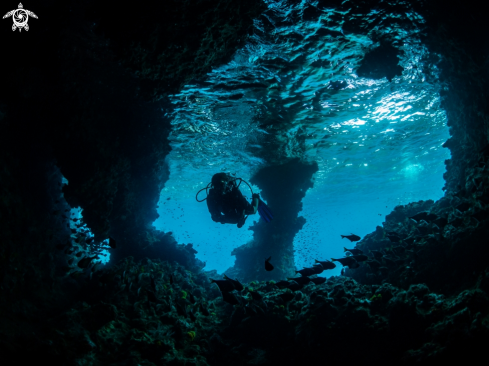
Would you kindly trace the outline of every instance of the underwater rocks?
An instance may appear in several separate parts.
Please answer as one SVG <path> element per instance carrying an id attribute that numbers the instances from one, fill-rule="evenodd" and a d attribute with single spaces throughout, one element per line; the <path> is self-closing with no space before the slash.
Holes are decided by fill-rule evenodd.
<path id="1" fill-rule="evenodd" d="M 259 186 L 262 190 L 261 194 L 266 200 L 271 209 L 281 213 L 280 217 L 276 217 L 269 223 L 260 221 L 249 228 L 254 232 L 252 241 L 233 250 L 232 255 L 237 256 L 233 270 L 236 276 L 246 282 L 254 280 L 278 280 L 294 276 L 294 265 L 293 240 L 296 234 L 304 225 L 305 219 L 297 216 L 303 207 L 301 201 L 308 188 L 313 187 L 312 176 L 318 169 L 317 163 L 306 163 L 298 159 L 290 159 L 284 164 L 262 168 L 250 179 L 250 183 Z M 265 269 L 264 260 L 271 255 L 274 269 L 269 271 Z"/>
<path id="2" fill-rule="evenodd" d="M 160 99 L 161 95 L 178 93 L 184 85 L 193 79 L 197 79 L 211 71 L 212 66 L 217 66 L 228 62 L 237 48 L 244 45 L 253 25 L 253 19 L 266 9 L 265 4 L 258 0 L 245 1 L 235 0 L 217 1 L 213 0 L 175 1 L 163 4 L 157 1 L 146 0 L 137 7 L 120 6 L 114 1 L 95 5 L 87 10 L 87 14 L 96 24 L 94 28 L 95 33 L 103 36 L 110 41 L 110 48 L 116 56 L 118 62 L 132 71 L 140 80 L 141 95 L 149 99 Z"/>

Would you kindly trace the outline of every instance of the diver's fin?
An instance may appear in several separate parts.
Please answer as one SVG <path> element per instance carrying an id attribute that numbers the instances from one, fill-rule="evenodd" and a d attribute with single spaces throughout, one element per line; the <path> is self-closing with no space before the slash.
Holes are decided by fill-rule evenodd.
<path id="1" fill-rule="evenodd" d="M 266 222 L 270 222 L 273 218 L 273 216 L 270 210 L 266 204 L 261 200 L 259 200 L 258 211 L 260 215 Z"/>

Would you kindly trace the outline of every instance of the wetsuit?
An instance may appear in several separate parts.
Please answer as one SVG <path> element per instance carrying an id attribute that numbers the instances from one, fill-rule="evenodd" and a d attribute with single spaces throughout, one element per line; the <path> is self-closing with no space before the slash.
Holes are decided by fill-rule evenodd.
<path id="1" fill-rule="evenodd" d="M 237 224 L 242 217 L 244 209 L 246 215 L 254 214 L 255 212 L 254 207 L 245 199 L 238 187 L 234 186 L 231 190 L 222 195 L 214 189 L 210 189 L 207 199 L 207 205 L 213 221 L 222 223 Z"/>

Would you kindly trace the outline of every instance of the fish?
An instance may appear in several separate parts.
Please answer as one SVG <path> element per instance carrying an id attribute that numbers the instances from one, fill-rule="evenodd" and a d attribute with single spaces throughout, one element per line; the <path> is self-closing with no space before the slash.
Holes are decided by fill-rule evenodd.
<path id="1" fill-rule="evenodd" d="M 231 282 L 236 290 L 238 291 L 242 291 L 244 288 L 242 284 L 239 281 L 230 279 L 229 277 L 224 274 L 225 275 L 223 275 L 226 280 Z"/>
<path id="2" fill-rule="evenodd" d="M 342 268 L 341 271 L 341 275 L 344 276 L 345 272 L 344 268 Z"/>
<path id="3" fill-rule="evenodd" d="M 211 281 L 211 283 L 215 283 L 219 288 L 220 291 L 223 292 L 229 292 L 234 290 L 235 289 L 234 284 L 227 280 L 218 280 L 210 279 Z"/>
<path id="4" fill-rule="evenodd" d="M 363 253 L 363 251 L 359 249 L 353 248 L 355 249 L 348 249 L 345 247 L 344 246 L 344 251 L 347 252 L 349 252 L 353 254 L 354 255 L 364 254 Z"/>
<path id="5" fill-rule="evenodd" d="M 231 293 L 226 291 L 224 292 L 221 291 L 222 297 L 224 301 L 232 305 L 236 305 L 240 303 L 239 302 L 235 295 Z"/>
<path id="6" fill-rule="evenodd" d="M 316 278 L 312 278 L 311 281 L 312 282 L 316 285 L 322 284 L 326 282 L 326 278 L 324 277 L 318 277 Z"/>
<path id="7" fill-rule="evenodd" d="M 271 260 L 271 255 L 269 258 L 265 260 L 265 270 L 268 271 L 272 271 L 274 268 L 274 266 L 268 262 Z"/>
<path id="8" fill-rule="evenodd" d="M 323 266 L 320 264 L 316 264 L 318 265 L 312 265 L 314 266 L 310 268 L 314 270 L 314 273 L 312 274 L 321 274 L 324 270 Z"/>
<path id="9" fill-rule="evenodd" d="M 348 257 L 336 259 L 332 258 L 332 261 L 336 261 L 340 262 L 343 266 L 349 266 L 349 265 L 357 262 L 353 257 Z"/>
<path id="10" fill-rule="evenodd" d="M 284 288 L 288 288 L 291 284 L 290 282 L 282 280 L 283 281 L 280 281 L 274 284 L 276 286 L 282 289 Z"/>
<path id="11" fill-rule="evenodd" d="M 352 235 L 340 235 L 342 239 L 345 238 L 349 239 L 351 242 L 358 241 L 361 239 L 360 237 L 354 234 L 350 234 Z"/>
<path id="12" fill-rule="evenodd" d="M 289 292 L 285 292 L 287 293 L 284 293 L 277 296 L 279 297 L 285 302 L 287 302 L 291 300 L 295 297 L 295 295 Z"/>
<path id="13" fill-rule="evenodd" d="M 353 258 L 358 262 L 363 262 L 368 260 L 369 258 L 368 256 L 361 254 L 357 255 L 354 255 L 350 257 Z"/>
<path id="14" fill-rule="evenodd" d="M 357 262 L 353 263 L 352 263 L 348 265 L 349 270 L 350 269 L 354 269 L 359 267 L 361 265 Z"/>
<path id="15" fill-rule="evenodd" d="M 290 289 L 292 291 L 297 291 L 302 289 L 305 285 L 303 284 L 298 284 L 297 282 L 293 281 L 291 281 L 291 283 L 289 287 L 287 288 Z"/>
<path id="16" fill-rule="evenodd" d="M 297 271 L 295 271 L 295 273 L 299 273 L 303 276 L 310 276 L 314 274 L 316 274 L 315 273 L 314 269 L 310 268 L 304 268 L 304 269 Z"/>
<path id="17" fill-rule="evenodd" d="M 334 269 L 336 266 L 336 264 L 330 261 L 321 261 L 315 260 L 315 263 L 320 263 L 324 270 L 329 269 Z"/>
<path id="18" fill-rule="evenodd" d="M 109 243 L 108 243 L 111 249 L 112 247 L 112 249 L 116 248 L 116 240 L 114 238 L 110 237 L 109 238 Z"/>
<path id="19" fill-rule="evenodd" d="M 309 277 L 305 276 L 301 277 L 295 278 L 286 278 L 290 281 L 294 281 L 298 283 L 300 285 L 305 285 L 312 281 L 311 280 Z"/>
<path id="20" fill-rule="evenodd" d="M 417 221 L 424 219 L 428 216 L 429 213 L 426 211 L 422 211 L 424 212 L 420 212 L 410 217 L 407 218 Z"/>
<path id="21" fill-rule="evenodd" d="M 77 265 L 80 268 L 86 268 L 90 265 L 91 261 L 97 257 L 98 256 L 93 256 L 95 257 L 85 257 L 78 262 Z"/>

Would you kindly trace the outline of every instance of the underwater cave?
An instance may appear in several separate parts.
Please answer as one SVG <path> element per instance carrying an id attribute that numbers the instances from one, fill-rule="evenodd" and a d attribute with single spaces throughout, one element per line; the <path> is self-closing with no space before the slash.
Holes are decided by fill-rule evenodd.
<path id="1" fill-rule="evenodd" d="M 0 99 L 0 351 L 7 364 L 28 364 L 41 361 L 56 365 L 279 365 L 315 363 L 402 365 L 465 362 L 489 363 L 484 347 L 489 339 L 489 135 L 489 48 L 483 3 L 433 0 L 174 0 L 163 2 L 144 0 L 131 6 L 90 0 L 48 1 L 38 4 L 6 4 L 0 28 L 3 72 Z"/>

